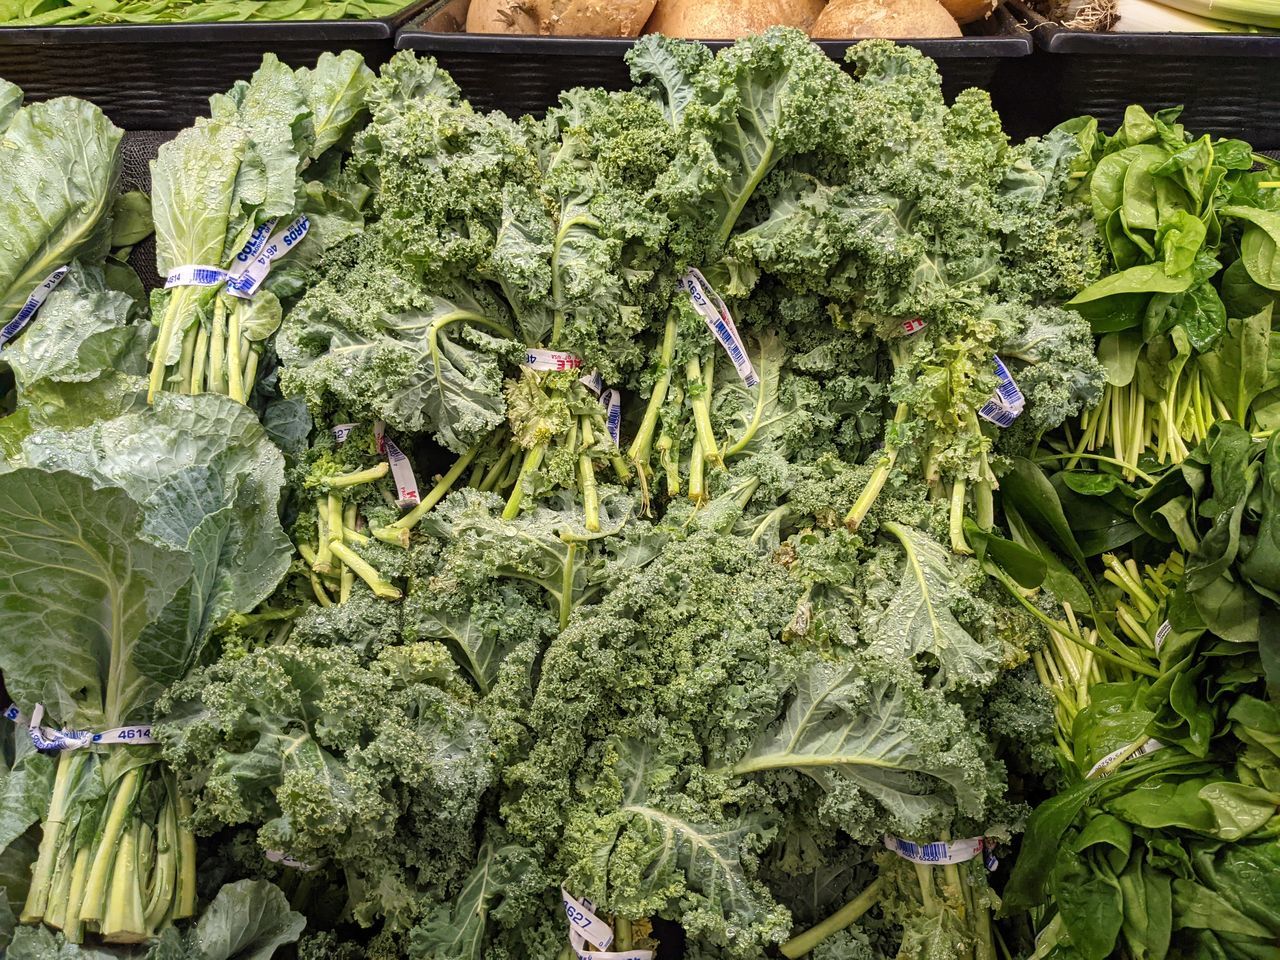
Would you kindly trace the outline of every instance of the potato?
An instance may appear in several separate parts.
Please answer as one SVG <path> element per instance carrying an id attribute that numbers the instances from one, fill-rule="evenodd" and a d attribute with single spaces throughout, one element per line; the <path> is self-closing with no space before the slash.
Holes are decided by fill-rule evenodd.
<path id="1" fill-rule="evenodd" d="M 990 17 L 997 7 L 1001 4 L 1002 0 L 940 0 L 941 4 L 953 17 L 960 24 L 965 24 Z"/>
<path id="2" fill-rule="evenodd" d="M 761 32 L 774 25 L 792 26 L 808 30 L 825 6 L 826 0 L 659 0 L 645 29 L 645 33 L 660 33 L 674 37 L 698 39 L 734 39 Z"/>
<path id="3" fill-rule="evenodd" d="M 466 28 L 468 33 L 534 34 L 539 32 L 540 19 L 539 12 L 539 0 L 471 0 L 467 15 Z"/>
<path id="4" fill-rule="evenodd" d="M 809 33 L 816 39 L 891 38 L 923 38 L 960 37 L 961 32 L 955 20 L 937 0 L 833 0 L 817 19 Z"/>
<path id="5" fill-rule="evenodd" d="M 656 0 L 551 0 L 542 25 L 543 31 L 560 36 L 633 37 L 638 36 L 654 8 Z"/>

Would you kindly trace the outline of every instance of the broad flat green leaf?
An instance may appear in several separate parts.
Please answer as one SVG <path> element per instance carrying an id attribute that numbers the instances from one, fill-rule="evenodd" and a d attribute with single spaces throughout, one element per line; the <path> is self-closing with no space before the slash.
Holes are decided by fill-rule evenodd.
<path id="1" fill-rule="evenodd" d="M 237 177 L 250 146 L 248 134 L 232 119 L 210 120 L 202 118 L 171 141 L 161 146 L 152 165 L 152 197 L 156 234 L 156 264 L 158 273 L 163 277 L 175 267 L 187 265 L 221 266 L 231 218 Z"/>
<path id="2" fill-rule="evenodd" d="M 795 769 L 811 777 L 827 790 L 844 777 L 877 799 L 903 824 L 919 823 L 942 810 L 971 807 L 980 800 L 976 786 L 966 780 L 964 769 L 936 757 L 926 756 L 922 745 L 912 740 L 902 689 L 888 682 L 866 679 L 859 664 L 817 663 L 797 678 L 789 707 L 779 722 L 761 733 L 749 751 L 732 768 L 739 776 L 767 770 Z"/>
<path id="3" fill-rule="evenodd" d="M 120 960 L 131 957 L 141 958 L 145 951 L 141 948 L 130 948 L 109 949 L 66 943 L 61 934 L 55 934 L 45 926 L 20 926 L 16 931 L 6 954 L 6 960 Z"/>
<path id="4" fill-rule="evenodd" d="M 1114 386 L 1126 386 L 1133 380 L 1142 346 L 1142 337 L 1138 332 L 1127 330 L 1122 332 L 1108 333 L 1101 338 L 1098 345 L 1098 357 L 1106 372 L 1107 382 Z"/>
<path id="5" fill-rule="evenodd" d="M 297 79 L 305 97 L 311 117 L 311 133 L 308 155 L 313 158 L 318 157 L 345 137 L 365 109 L 365 96 L 375 77 L 359 52 L 348 50 L 337 55 L 327 51 L 321 55 L 314 69 L 301 68 L 297 72 Z"/>
<path id="6" fill-rule="evenodd" d="M 92 261 L 106 255 L 110 231 L 110 215 L 119 168 L 119 150 L 122 134 L 95 106 L 83 100 L 60 98 L 17 110 L 0 139 L 0 326 L 12 319 L 34 289 L 56 269 L 76 259 Z M 0 92 L 0 112 L 13 102 Z"/>
<path id="7" fill-rule="evenodd" d="M 1038 465 L 1022 457 L 1012 457 L 1010 470 L 1000 477 L 1000 486 L 1003 497 L 1015 507 L 1020 517 L 1054 548 L 1074 560 L 1080 570 L 1088 577 L 1087 562 L 1063 510 L 1058 493 Z"/>
<path id="8" fill-rule="evenodd" d="M 951 553 L 926 535 L 897 523 L 887 522 L 882 528 L 897 539 L 903 550 L 902 578 L 897 590 L 876 620 L 869 639 L 871 650 L 878 656 L 891 659 L 925 656 L 938 665 L 938 679 L 944 686 L 984 684 L 994 677 L 999 654 L 982 646 L 955 618 L 950 609 L 951 587 L 956 575 L 950 564 Z"/>
<path id="9" fill-rule="evenodd" d="M 1253 225 L 1246 229 L 1241 241 L 1241 258 L 1251 278 L 1262 287 L 1272 290 L 1280 290 L 1280 211 L 1270 210 L 1248 206 L 1226 206 L 1220 211 L 1223 215 L 1246 221 Z"/>
<path id="10" fill-rule="evenodd" d="M 280 947 L 296 942 L 306 924 L 303 914 L 292 911 L 285 895 L 274 884 L 259 880 L 242 880 L 223 886 L 196 925 L 194 936 L 205 960 L 272 960 Z"/>
<path id="11" fill-rule="evenodd" d="M 47 811 L 53 784 L 55 761 L 52 757 L 35 752 L 28 743 L 25 750 L 9 771 L 0 773 L 0 852 L 19 838 L 34 824 L 38 823 Z"/>
<path id="12" fill-rule="evenodd" d="M 123 374 L 142 375 L 146 369 L 146 354 L 149 326 L 128 323 L 135 304 L 124 294 L 108 289 L 99 270 L 77 264 L 50 295 L 24 334 L 4 351 L 3 359 L 12 369 L 20 391 L 19 402 L 26 402 L 21 390 L 41 379 L 62 382 L 87 382 L 112 369 Z"/>
<path id="13" fill-rule="evenodd" d="M 77 728 L 102 729 L 132 720 L 148 720 L 145 710 L 163 686 L 142 673 L 141 636 L 190 577 L 193 562 L 185 553 L 148 541 L 143 532 L 144 516 L 140 507 L 120 488 L 96 489 L 90 479 L 63 471 L 51 472 L 24 468 L 0 476 L 0 594 L 7 598 L 0 615 L 0 664 L 9 692 L 22 707 L 45 703 L 51 720 Z"/>
<path id="14" fill-rule="evenodd" d="M 145 509 L 144 531 L 159 542 L 188 551 L 198 563 L 213 563 L 206 585 L 210 609 L 201 608 L 201 618 L 213 616 L 215 623 L 233 609 L 248 611 L 266 598 L 284 573 L 292 548 L 276 517 L 284 481 L 283 461 L 252 413 L 236 402 L 214 395 L 187 397 L 173 395 L 160 398 L 154 408 L 105 421 L 65 435 L 47 432 L 33 436 L 25 444 L 27 464 L 52 469 L 62 467 L 124 489 Z"/>
<path id="15" fill-rule="evenodd" d="M 226 224 L 225 244 L 217 261 L 206 261 L 221 266 L 240 252 L 254 227 L 272 218 L 283 217 L 293 212 L 296 204 L 298 172 L 309 144 L 310 112 L 294 70 L 280 61 L 274 54 L 268 53 L 249 81 L 239 81 L 228 92 L 209 98 L 213 120 L 236 124 L 248 138 L 248 145 L 236 178 L 229 206 L 230 216 Z"/>
<path id="16" fill-rule="evenodd" d="M 0 134 L 2 134 L 22 106 L 23 98 L 22 90 L 10 81 L 0 80 Z"/>
<path id="17" fill-rule="evenodd" d="M 1260 312 L 1244 319 L 1228 319 L 1226 334 L 1212 350 L 1199 358 L 1199 365 L 1209 381 L 1215 395 L 1228 409 L 1237 423 L 1247 424 L 1249 411 L 1255 398 L 1268 386 L 1272 311 L 1269 305 Z"/>
<path id="18" fill-rule="evenodd" d="M 150 198 L 145 192 L 135 190 L 122 193 L 116 198 L 112 215 L 112 231 L 110 246 L 114 249 L 134 246 L 154 232 Z"/>
<path id="19" fill-rule="evenodd" d="M 5 950 L 17 924 L 17 918 L 21 915 L 30 883 L 32 866 L 36 860 L 41 832 L 39 825 L 34 825 L 22 835 L 0 851 L 0 953 Z"/>
<path id="20" fill-rule="evenodd" d="M 1140 293 L 1184 293 L 1194 284 L 1194 278 L 1190 272 L 1174 275 L 1166 273 L 1163 264 L 1148 264 L 1133 267 L 1110 275 L 1087 288 L 1070 301 L 1070 305 L 1084 305 L 1116 295 Z"/>

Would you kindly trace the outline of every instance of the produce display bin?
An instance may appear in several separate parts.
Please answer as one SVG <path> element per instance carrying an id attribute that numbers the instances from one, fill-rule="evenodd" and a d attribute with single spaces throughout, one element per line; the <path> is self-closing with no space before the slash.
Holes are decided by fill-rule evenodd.
<path id="1" fill-rule="evenodd" d="M 29 101 L 64 96 L 82 97 L 99 105 L 115 124 L 127 130 L 183 129 L 208 110 L 208 97 L 253 74 L 265 53 L 272 52 L 290 66 L 311 66 L 324 51 L 358 50 L 374 68 L 392 56 L 396 31 L 422 12 L 431 0 L 414 0 L 393 16 L 374 20 L 61 26 L 55 27 L 0 27 L 0 77 L 22 87 Z"/>
<path id="2" fill-rule="evenodd" d="M 1097 33 L 1068 29 L 1038 15 L 1015 0 L 1009 2 L 1030 31 L 1040 51 L 1021 65 L 1032 73 L 1024 79 L 1024 92 L 1033 91 L 1024 108 L 1035 125 L 1046 128 L 1071 117 L 1086 114 L 1097 117 L 1106 129 L 1118 127 L 1128 104 L 1140 104 L 1151 110 L 1184 105 L 1182 120 L 1190 130 L 1243 139 L 1258 148 L 1280 148 L 1280 34 Z"/>
<path id="3" fill-rule="evenodd" d="M 541 113 L 556 103 L 562 90 L 578 86 L 595 86 L 621 90 L 632 84 L 624 58 L 635 42 L 629 39 L 522 36 L 466 34 L 464 27 L 469 0 L 437 0 L 408 27 L 397 35 L 397 49 L 410 49 L 435 56 L 477 108 L 502 110 L 510 114 Z M 927 39 L 903 41 L 937 60 L 948 97 L 971 85 L 991 90 L 998 109 L 1003 105 L 998 92 L 1008 88 L 999 78 L 1005 64 L 1031 55 L 1035 44 L 1016 18 L 1001 9 L 989 19 L 965 28 L 970 35 L 956 39 Z M 851 41 L 823 41 L 818 44 L 833 58 L 842 60 Z M 708 45 L 717 50 L 732 44 L 727 41 L 711 41 Z M 1017 102 L 1016 91 L 1010 91 L 1009 106 Z"/>

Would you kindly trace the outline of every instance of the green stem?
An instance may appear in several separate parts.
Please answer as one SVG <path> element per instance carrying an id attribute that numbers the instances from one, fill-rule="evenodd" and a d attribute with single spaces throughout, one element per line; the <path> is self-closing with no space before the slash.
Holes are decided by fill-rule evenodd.
<path id="1" fill-rule="evenodd" d="M 21 918 L 22 923 L 39 923 L 44 917 L 48 908 L 51 884 L 56 865 L 57 855 L 62 846 L 62 835 L 70 808 L 73 789 L 80 779 L 81 769 L 89 759 L 88 754 L 75 751 L 61 753 L 58 759 L 53 789 L 46 816 L 42 825 L 42 834 L 36 861 L 32 869 L 32 877 Z"/>
<path id="2" fill-rule="evenodd" d="M 1034 462 L 1040 464 L 1052 461 L 1068 460 L 1074 461 L 1082 459 L 1105 463 L 1126 469 L 1130 471 L 1145 483 L 1154 484 L 1155 478 L 1123 461 L 1116 458 L 1100 455 L 1077 452 L 1058 454 L 1037 457 Z"/>
<path id="3" fill-rule="evenodd" d="M 341 574 L 339 593 L 339 603 L 345 603 L 349 600 L 354 584 L 355 575 L 350 566 L 344 565 Z M 341 535 L 344 544 L 350 542 L 347 535 L 347 531 L 355 527 L 358 521 L 358 507 L 354 504 L 347 504 L 343 511 L 343 523 Z"/>
<path id="4" fill-rule="evenodd" d="M 186 300 L 185 287 L 179 287 L 169 298 L 154 346 L 154 354 L 150 374 L 148 390 L 148 404 L 154 403 L 155 396 L 163 390 L 167 369 L 166 358 L 178 323 L 179 306 Z"/>
<path id="5" fill-rule="evenodd" d="M 516 451 L 515 445 L 508 445 L 499 458 L 488 470 L 479 484 L 479 489 L 483 492 L 490 492 L 494 490 L 498 482 L 504 475 Z"/>
<path id="6" fill-rule="evenodd" d="M 967 482 L 961 478 L 953 481 L 950 500 L 949 523 L 950 540 L 953 551 L 958 554 L 967 555 L 974 553 L 965 540 L 964 531 L 964 509 L 966 504 Z"/>
<path id="7" fill-rule="evenodd" d="M 658 368 L 658 377 L 655 383 L 639 428 L 627 453 L 627 459 L 641 470 L 648 461 L 661 410 L 666 401 L 673 375 L 673 362 L 678 329 L 676 312 L 672 310 L 668 314 L 664 332 Z"/>
<path id="8" fill-rule="evenodd" d="M 705 458 L 700 438 L 695 438 L 690 456 L 687 496 L 697 505 L 701 505 L 705 498 Z"/>
<path id="9" fill-rule="evenodd" d="M 885 449 L 866 486 L 853 505 L 845 518 L 845 524 L 851 531 L 856 531 L 866 517 L 887 482 L 895 463 L 898 452 L 897 446 L 890 443 Z M 892 423 L 896 426 L 905 423 L 909 412 L 906 403 L 899 403 Z"/>
<path id="10" fill-rule="evenodd" d="M 446 496 L 480 451 L 480 445 L 477 444 L 467 451 L 434 486 L 422 500 L 410 511 L 388 526 L 374 531 L 375 538 L 394 545 L 408 546 L 408 532 Z"/>
<path id="11" fill-rule="evenodd" d="M 324 574 L 332 572 L 332 553 L 330 547 L 330 533 L 328 517 L 328 506 L 326 497 L 321 497 L 316 499 L 315 505 L 317 518 L 318 548 L 316 559 L 312 566 L 317 573 Z"/>
<path id="12" fill-rule="evenodd" d="M 246 398 L 243 382 L 243 366 L 241 330 L 241 316 L 242 304 L 231 304 L 228 315 L 229 319 L 227 335 L 227 360 L 228 394 L 235 401 L 244 403 Z"/>
<path id="13" fill-rule="evenodd" d="M 330 490 L 348 488 L 375 481 L 384 477 L 390 472 L 390 464 L 385 460 L 373 467 L 349 473 L 323 478 L 318 485 Z"/>
<path id="14" fill-rule="evenodd" d="M 145 924 L 148 930 L 154 932 L 158 929 L 171 910 L 176 892 L 179 857 L 179 835 L 176 809 L 173 796 L 169 795 L 166 799 L 158 825 L 156 849 L 152 887 L 145 911 Z"/>
<path id="15" fill-rule="evenodd" d="M 882 879 L 877 878 L 862 891 L 859 895 L 834 914 L 808 930 L 792 938 L 781 945 L 780 952 L 790 960 L 806 955 L 829 937 L 853 924 L 878 902 L 884 885 Z"/>
<path id="16" fill-rule="evenodd" d="M 80 915 L 91 859 L 91 848 L 84 844 L 76 853 L 71 885 L 68 893 L 66 913 L 66 921 L 62 929 L 64 937 L 68 942 L 77 944 L 83 941 L 84 925 Z"/>
<path id="17" fill-rule="evenodd" d="M 599 532 L 601 528 L 599 494 L 594 464 L 589 451 L 593 441 L 593 433 L 587 419 L 581 418 L 581 441 L 578 466 L 580 488 L 583 499 L 585 518 L 584 524 L 587 531 L 594 533 Z"/>
<path id="18" fill-rule="evenodd" d="M 185 393 L 190 392 L 188 386 L 192 379 L 194 357 L 199 338 L 197 329 L 189 329 L 184 334 L 178 369 L 178 390 Z M 196 325 L 202 329 L 202 325 Z"/>
<path id="19" fill-rule="evenodd" d="M 254 343 L 247 352 L 244 371 L 242 381 L 245 398 L 251 397 L 255 386 L 261 357 L 262 349 L 260 345 Z"/>
<path id="20" fill-rule="evenodd" d="M 561 588 L 559 600 L 559 621 L 560 629 L 564 630 L 568 626 L 573 607 L 573 589 L 576 572 L 575 568 L 577 552 L 580 545 L 576 542 L 572 541 L 567 544 L 567 553 L 562 573 Z"/>
<path id="21" fill-rule="evenodd" d="M 330 547 L 335 556 L 345 564 L 368 585 L 375 595 L 382 599 L 395 601 L 401 599 L 402 593 L 398 588 L 383 579 L 377 571 L 350 548 L 338 540 L 332 540 Z"/>
<path id="22" fill-rule="evenodd" d="M 135 815 L 128 827 L 122 832 L 114 860 L 104 916 L 100 925 L 100 933 L 105 941 L 111 943 L 143 943 L 148 939 L 141 892 L 138 859 L 141 822 Z"/>
<path id="23" fill-rule="evenodd" d="M 697 436 L 703 448 L 703 455 L 707 461 L 714 465 L 723 465 L 723 460 L 716 442 L 710 418 L 710 390 L 708 384 L 704 381 L 701 362 L 695 358 L 686 362 L 686 377 L 689 388 L 688 393 L 693 412 Z"/>
<path id="24" fill-rule="evenodd" d="M 117 782 L 111 796 L 107 818 L 97 841 L 97 847 L 89 873 L 80 912 L 81 919 L 85 921 L 103 921 L 105 913 L 109 881 L 113 875 L 115 862 L 128 821 L 132 814 L 141 784 L 143 767 L 135 767 L 122 775 Z"/>
<path id="25" fill-rule="evenodd" d="M 226 307 L 224 299 L 220 296 L 214 299 L 213 319 L 210 337 L 210 357 L 207 389 L 211 392 L 225 395 L 227 391 L 227 383 L 225 361 L 226 339 Z"/>
<path id="26" fill-rule="evenodd" d="M 196 914 L 197 898 L 196 882 L 197 878 L 197 852 L 195 835 L 186 825 L 195 811 L 190 799 L 177 795 L 179 832 L 179 863 L 176 901 L 171 919 L 178 920 L 192 917 Z"/>
<path id="27" fill-rule="evenodd" d="M 519 514 L 524 494 L 525 481 L 541 466 L 548 445 L 544 442 L 539 444 L 528 450 L 521 468 L 502 514 L 502 518 L 507 521 L 514 520 Z"/>
<path id="28" fill-rule="evenodd" d="M 193 395 L 204 392 L 204 381 L 208 359 L 209 339 L 209 329 L 203 322 L 199 322 L 191 376 L 187 389 L 188 393 Z"/>

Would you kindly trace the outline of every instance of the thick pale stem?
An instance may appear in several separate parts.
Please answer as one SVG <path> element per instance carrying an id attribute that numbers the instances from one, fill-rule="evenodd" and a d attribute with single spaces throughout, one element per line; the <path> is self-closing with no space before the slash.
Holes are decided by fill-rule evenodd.
<path id="1" fill-rule="evenodd" d="M 243 381 L 243 367 L 241 325 L 241 305 L 230 305 L 228 316 L 229 321 L 227 337 L 227 361 L 228 395 L 237 402 L 244 403 L 246 398 Z"/>
<path id="2" fill-rule="evenodd" d="M 189 385 L 192 379 L 195 352 L 199 338 L 197 329 L 188 329 L 184 334 L 178 369 L 178 392 L 190 393 Z"/>
<path id="3" fill-rule="evenodd" d="M 401 599 L 402 593 L 398 588 L 383 579 L 377 571 L 354 551 L 339 540 L 332 540 L 330 546 L 333 554 L 346 565 L 369 586 L 376 596 L 382 599 L 395 601 Z"/>
<path id="4" fill-rule="evenodd" d="M 950 501 L 949 528 L 952 550 L 958 554 L 967 555 L 973 553 L 964 537 L 964 524 L 967 488 L 967 482 L 963 479 L 958 479 L 953 482 Z"/>
<path id="5" fill-rule="evenodd" d="M 689 498 L 697 505 L 701 505 L 705 498 L 705 456 L 700 438 L 695 438 L 690 455 L 688 485 L 687 493 Z"/>
<path id="6" fill-rule="evenodd" d="M 197 853 L 195 835 L 186 825 L 194 811 L 192 802 L 188 798 L 177 796 L 179 829 L 178 836 L 179 866 L 177 880 L 177 893 L 172 919 L 177 920 L 195 916 L 197 901 L 196 878 Z"/>
<path id="7" fill-rule="evenodd" d="M 601 530 L 599 495 L 595 469 L 589 450 L 593 442 L 593 432 L 588 422 L 584 418 L 581 422 L 581 441 L 578 467 L 580 488 L 583 501 L 585 517 L 584 523 L 587 530 L 594 533 Z"/>
<path id="8" fill-rule="evenodd" d="M 882 456 L 866 486 L 846 516 L 845 523 L 850 530 L 856 531 L 871 509 L 891 474 L 898 452 L 898 447 L 890 442 L 883 452 Z M 908 414 L 907 404 L 899 404 L 893 421 L 894 425 L 900 425 L 905 422 Z"/>
<path id="9" fill-rule="evenodd" d="M 317 518 L 318 542 L 319 546 L 316 559 L 312 566 L 317 573 L 324 574 L 332 572 L 332 554 L 330 546 L 330 536 L 327 497 L 317 498 L 315 505 Z"/>
<path id="10" fill-rule="evenodd" d="M 100 932 L 104 940 L 111 943 L 143 943 L 148 939 L 140 886 L 138 855 L 141 823 L 135 816 L 131 824 L 122 832 L 113 866 L 105 913 L 100 926 Z"/>
<path id="11" fill-rule="evenodd" d="M 673 374 L 672 366 L 678 327 L 675 312 L 670 311 L 666 322 L 658 368 L 658 378 L 655 383 L 640 426 L 627 454 L 627 459 L 642 470 L 649 457 L 661 410 L 666 401 Z"/>
<path id="12" fill-rule="evenodd" d="M 375 481 L 387 476 L 390 470 L 390 464 L 384 460 L 375 466 L 367 469 L 325 478 L 322 482 L 324 488 L 331 490 L 348 488 Z"/>
<path id="13" fill-rule="evenodd" d="M 210 335 L 210 357 L 207 389 L 212 393 L 227 394 L 226 359 L 226 307 L 223 298 L 217 297 L 214 302 L 212 329 Z"/>
<path id="14" fill-rule="evenodd" d="M 242 381 L 244 393 L 247 399 L 252 395 L 256 382 L 262 351 L 261 345 L 253 344 L 246 352 L 246 356 Z"/>
<path id="15" fill-rule="evenodd" d="M 698 438 L 703 448 L 703 455 L 706 461 L 714 465 L 724 465 L 716 442 L 710 418 L 710 390 L 703 377 L 702 364 L 694 358 L 686 363 L 686 375 L 691 406 L 694 414 L 694 420 Z"/>
<path id="16" fill-rule="evenodd" d="M 524 462 L 508 499 L 502 515 L 503 519 L 509 521 L 515 519 L 519 514 L 523 499 L 526 480 L 540 467 L 546 452 L 547 444 L 541 443 L 527 451 Z"/>
<path id="17" fill-rule="evenodd" d="M 57 855 L 62 846 L 62 836 L 69 810 L 73 786 L 79 778 L 81 766 L 88 761 L 88 757 L 77 752 L 64 752 L 59 756 L 53 789 L 47 815 L 42 825 L 42 835 L 27 898 L 21 918 L 22 923 L 38 923 L 44 918 L 48 905 L 52 878 L 55 870 Z"/>
<path id="18" fill-rule="evenodd" d="M 121 776 L 114 790 L 106 822 L 97 841 L 97 848 L 89 874 L 80 913 L 82 921 L 103 921 L 105 912 L 108 888 L 108 883 L 112 876 L 117 854 L 140 787 L 144 768 L 138 767 L 130 770 Z"/>
<path id="19" fill-rule="evenodd" d="M 562 574 L 559 609 L 559 622 L 561 630 L 567 629 L 573 608 L 574 588 L 574 582 L 576 574 L 576 559 L 579 546 L 578 542 L 570 542 Z"/>
<path id="20" fill-rule="evenodd" d="M 852 925 L 878 902 L 883 886 L 883 880 L 877 879 L 870 884 L 853 900 L 834 914 L 807 931 L 782 944 L 779 951 L 791 960 L 809 953 L 830 936 Z"/>
<path id="21" fill-rule="evenodd" d="M 148 390 L 148 403 L 154 403 L 155 396 L 163 390 L 168 368 L 166 362 L 169 346 L 175 334 L 180 308 L 186 300 L 185 288 L 178 288 L 169 298 L 154 346 L 154 355 L 150 375 Z"/>
<path id="22" fill-rule="evenodd" d="M 91 863 L 91 849 L 87 845 L 81 847 L 76 854 L 71 884 L 67 899 L 66 922 L 63 927 L 63 933 L 68 942 L 80 944 L 83 940 L 84 925 L 80 913 Z"/>
<path id="23" fill-rule="evenodd" d="M 348 603 L 354 584 L 355 576 L 353 570 L 348 566 L 344 565 L 341 574 L 339 598 L 340 603 Z M 358 521 L 358 510 L 356 504 L 349 504 L 344 507 L 343 516 L 342 539 L 344 544 L 350 542 L 347 532 L 350 528 L 354 528 Z"/>
<path id="24" fill-rule="evenodd" d="M 187 392 L 193 395 L 204 392 L 204 383 L 207 369 L 209 344 L 209 331 L 205 323 L 199 322 L 198 327 L 192 370 Z"/>
<path id="25" fill-rule="evenodd" d="M 408 546 L 408 532 L 447 495 L 478 454 L 481 447 L 477 444 L 467 451 L 434 486 L 422 500 L 410 511 L 388 526 L 374 531 L 374 537 L 390 544 Z"/>

